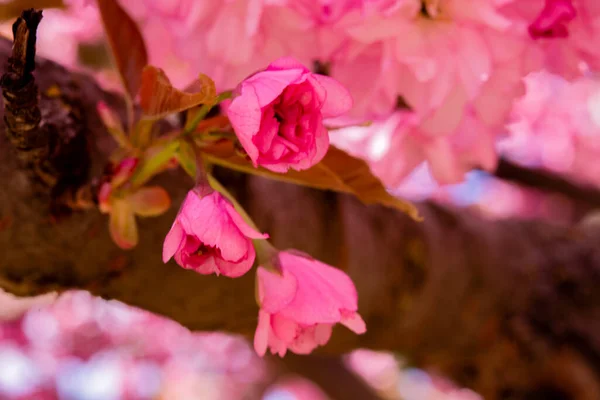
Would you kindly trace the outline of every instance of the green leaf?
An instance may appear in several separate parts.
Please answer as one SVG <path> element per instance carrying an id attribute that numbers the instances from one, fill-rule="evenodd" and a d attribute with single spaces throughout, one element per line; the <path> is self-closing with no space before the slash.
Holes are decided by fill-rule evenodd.
<path id="1" fill-rule="evenodd" d="M 138 232 L 134 214 L 131 206 L 126 199 L 116 199 L 112 200 L 109 223 L 109 228 L 110 234 L 114 242 L 122 249 L 130 249 L 136 246 L 138 242 Z"/>
<path id="2" fill-rule="evenodd" d="M 131 206 L 133 212 L 137 215 L 145 217 L 159 216 L 168 210 L 171 204 L 171 200 L 166 190 L 159 186 L 150 186 L 141 188 L 127 197 L 127 200 Z"/>
<path id="3" fill-rule="evenodd" d="M 102 101 L 97 103 L 97 111 L 104 125 L 113 138 L 121 148 L 127 149 L 131 149 L 131 144 L 124 131 L 121 121 L 119 117 L 107 104 Z"/>
<path id="4" fill-rule="evenodd" d="M 201 148 L 204 157 L 208 162 L 236 170 L 276 180 L 283 181 L 314 188 L 352 194 L 366 204 L 379 204 L 398 209 L 406 213 L 414 219 L 418 221 L 422 220 L 415 206 L 409 202 L 394 196 L 387 191 L 382 183 L 371 171 L 368 165 L 364 160 L 354 157 L 331 145 L 323 160 L 318 164 L 307 170 L 297 171 L 291 169 L 285 174 L 276 173 L 261 167 L 255 168 L 249 159 L 236 150 L 230 141 L 222 141 Z"/>
<path id="5" fill-rule="evenodd" d="M 163 169 L 171 160 L 174 156 L 179 146 L 179 141 L 174 140 L 149 148 L 146 152 L 146 154 L 153 154 L 150 156 L 146 156 L 141 166 L 137 168 L 130 181 L 134 187 L 140 187 Z"/>
<path id="6" fill-rule="evenodd" d="M 24 10 L 32 8 L 37 9 L 44 9 L 55 8 L 64 9 L 65 7 L 64 1 L 60 0 L 14 0 L 0 4 L 0 21 L 12 20 L 18 18 Z"/>
<path id="7" fill-rule="evenodd" d="M 116 0 L 97 0 L 98 7 L 105 30 L 106 37 L 111 49 L 115 65 L 119 73 L 123 86 L 131 101 L 135 98 L 139 90 L 141 82 L 143 69 L 148 63 L 148 57 L 145 43 L 137 25 L 133 19 L 123 10 Z"/>
<path id="8" fill-rule="evenodd" d="M 172 86 L 168 78 L 162 69 L 151 66 L 147 66 L 142 73 L 142 78 L 140 90 L 140 104 L 146 118 L 160 118 L 166 115 L 183 111 L 202 104 L 212 104 L 216 98 L 216 90 L 214 82 L 206 75 L 201 74 L 193 86 L 194 91 L 190 92 L 181 91 Z"/>

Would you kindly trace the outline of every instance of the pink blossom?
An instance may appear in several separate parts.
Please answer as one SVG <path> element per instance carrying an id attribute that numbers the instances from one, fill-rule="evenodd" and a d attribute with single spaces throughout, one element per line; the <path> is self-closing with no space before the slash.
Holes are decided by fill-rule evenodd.
<path id="1" fill-rule="evenodd" d="M 275 263 L 280 269 L 280 273 L 270 271 L 263 267 L 259 267 L 257 272 L 258 286 L 258 300 L 261 307 L 253 345 L 260 356 L 264 355 L 268 346 L 272 353 L 284 356 L 288 348 L 296 354 L 308 354 L 317 347 L 326 343 L 330 338 L 334 324 L 341 323 L 357 334 L 363 334 L 366 330 L 365 323 L 357 312 L 357 291 L 351 279 L 342 271 L 301 254 L 284 251 L 279 253 Z"/>
<path id="2" fill-rule="evenodd" d="M 496 2 L 489 0 L 474 2 L 466 0 L 447 1 L 429 2 L 427 6 L 427 15 L 423 15 L 421 1 L 407 1 L 393 14 L 376 14 L 348 28 L 348 34 L 357 42 L 372 46 L 380 43 L 387 54 L 382 60 L 386 69 L 396 71 L 396 78 L 390 74 L 385 78 L 395 90 L 423 120 L 423 130 L 435 135 L 452 133 L 461 121 L 466 105 L 480 95 L 483 87 L 495 71 L 496 56 L 486 37 L 487 33 L 503 33 L 502 37 L 507 37 L 506 42 L 501 44 L 503 48 L 513 45 L 508 31 L 512 22 L 502 15 Z"/>
<path id="3" fill-rule="evenodd" d="M 568 36 L 567 23 L 574 19 L 577 14 L 571 0 L 547 0 L 544 7 L 537 18 L 533 21 L 529 27 L 529 32 L 532 38 L 550 37 L 551 38 Z"/>
<path id="4" fill-rule="evenodd" d="M 270 64 L 265 70 L 256 73 L 245 80 L 237 87 L 235 96 L 226 111 L 239 140 L 256 167 L 261 166 L 276 172 L 285 172 L 290 168 L 301 170 L 309 168 L 319 162 L 325 155 L 329 146 L 329 135 L 323 124 L 323 118 L 340 116 L 351 108 L 352 100 L 347 90 L 335 80 L 326 76 L 311 73 L 308 69 L 292 58 L 282 58 Z"/>
<path id="5" fill-rule="evenodd" d="M 500 149 L 519 162 L 530 165 L 539 165 L 588 184 L 600 185 L 600 110 L 600 79 L 589 77 L 583 77 L 573 81 L 569 81 L 560 76 L 546 72 L 539 72 L 526 76 L 527 93 L 517 101 L 511 115 L 511 121 L 508 126 L 509 136 L 500 142 Z"/>
<path id="6" fill-rule="evenodd" d="M 352 127 L 339 129 L 332 136 L 332 141 L 335 145 L 369 161 L 373 171 L 390 188 L 397 188 L 412 171 L 424 162 L 426 162 L 432 175 L 437 182 L 445 184 L 461 182 L 468 171 L 474 168 L 492 170 L 496 167 L 497 158 L 494 146 L 494 134 L 475 116 L 473 110 L 468 110 L 464 115 L 455 131 L 448 135 L 434 136 L 422 130 L 422 122 L 414 112 L 398 111 L 386 117 L 377 119 L 368 127 Z"/>
<path id="7" fill-rule="evenodd" d="M 537 32 L 537 40 L 528 42 L 528 47 L 525 59 L 537 70 L 546 69 L 550 72 L 561 75 L 569 79 L 575 79 L 583 74 L 600 68 L 600 49 L 595 44 L 595 39 L 600 31 L 600 2 L 593 0 L 557 0 L 553 1 L 533 0 L 531 1 L 514 1 L 504 7 L 505 14 L 510 17 L 513 22 L 515 31 L 531 34 Z"/>
<path id="8" fill-rule="evenodd" d="M 229 201 L 216 191 L 202 196 L 195 190 L 190 190 L 187 195 L 171 228 L 165 239 L 163 250 L 163 261 L 167 262 L 173 256 L 178 264 L 184 268 L 193 270 L 202 274 L 222 274 L 229 277 L 238 277 L 244 274 L 252 267 L 255 257 L 255 251 L 251 239 L 264 239 L 269 235 L 259 233 L 247 224 L 237 212 Z"/>

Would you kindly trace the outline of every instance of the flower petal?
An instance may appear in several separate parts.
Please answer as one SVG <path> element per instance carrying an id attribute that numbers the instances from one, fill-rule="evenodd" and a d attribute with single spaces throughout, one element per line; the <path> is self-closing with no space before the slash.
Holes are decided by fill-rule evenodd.
<path id="1" fill-rule="evenodd" d="M 340 323 L 345 326 L 352 331 L 357 334 L 362 334 L 366 332 L 366 325 L 364 321 L 358 313 L 354 312 L 347 315 L 343 315 L 346 314 L 347 313 L 343 313 L 342 321 L 341 319 Z"/>
<path id="2" fill-rule="evenodd" d="M 322 86 L 325 88 L 326 94 L 326 98 L 321 110 L 322 115 L 326 118 L 339 116 L 349 111 L 353 107 L 353 102 L 351 94 L 344 86 L 334 79 L 327 76 L 317 74 L 313 74 L 312 78 Z"/>
<path id="3" fill-rule="evenodd" d="M 284 271 L 282 276 L 269 271 L 260 265 L 257 269 L 258 293 L 258 300 L 262 309 L 272 314 L 277 313 L 289 304 L 296 295 L 297 287 L 297 281 L 294 276 Z"/>
<path id="4" fill-rule="evenodd" d="M 281 252 L 279 256 L 281 267 L 286 277 L 286 271 L 297 279 L 297 289 L 293 300 L 281 311 L 282 315 L 291 318 L 300 323 L 310 325 L 318 323 L 337 323 L 342 319 L 341 310 L 357 311 L 357 292 L 351 279 L 342 271 L 313 259 L 291 254 L 287 252 Z"/>
<path id="5" fill-rule="evenodd" d="M 247 237 L 253 239 L 265 239 L 269 238 L 269 234 L 262 234 L 250 226 L 241 216 L 235 209 L 231 203 L 227 202 L 224 205 L 230 217 L 239 230 Z"/>
<path id="6" fill-rule="evenodd" d="M 266 312 L 261 309 L 259 311 L 257 328 L 256 329 L 254 339 L 254 348 L 257 354 L 261 357 L 265 355 L 268 344 L 269 335 L 271 330 L 270 321 L 270 315 Z"/>
<path id="7" fill-rule="evenodd" d="M 164 241 L 163 248 L 162 258 L 164 263 L 168 262 L 173 256 L 176 252 L 180 250 L 184 243 L 185 237 L 185 233 L 178 220 L 175 220 L 170 230 L 166 236 Z"/>

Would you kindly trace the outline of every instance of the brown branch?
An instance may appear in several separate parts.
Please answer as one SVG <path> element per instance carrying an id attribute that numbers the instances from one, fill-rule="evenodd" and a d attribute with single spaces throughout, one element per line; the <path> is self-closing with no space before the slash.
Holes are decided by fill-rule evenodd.
<path id="1" fill-rule="evenodd" d="M 30 9 L 22 13 L 13 26 L 14 41 L 12 47 L 12 53 L 7 62 L 6 71 L 0 79 L 4 103 L 4 121 L 8 138 L 15 150 L 22 168 L 26 171 L 38 194 L 50 193 L 49 205 L 55 215 L 66 210 L 65 204 L 86 178 L 89 166 L 86 137 L 83 131 L 86 127 L 83 113 L 79 104 L 74 100 L 76 87 L 69 85 L 47 87 L 41 97 L 33 73 L 36 67 L 35 61 L 36 45 L 36 30 L 42 18 L 42 12 Z"/>
<path id="2" fill-rule="evenodd" d="M 418 224 L 397 211 L 381 207 L 366 207 L 350 196 L 318 191 L 223 171 L 218 176 L 246 207 L 262 229 L 269 232 L 278 248 L 298 248 L 324 261 L 345 269 L 357 285 L 360 312 L 368 324 L 367 334 L 358 336 L 341 327 L 335 327 L 332 339 L 322 352 L 339 354 L 361 347 L 400 352 L 416 365 L 440 372 L 481 393 L 487 399 L 528 399 L 545 398 L 600 399 L 600 247 L 593 229 L 569 229 L 540 222 L 504 221 L 491 222 L 465 211 L 450 210 L 429 203 L 419 205 L 426 221 Z M 95 211 L 75 213 L 55 223 L 49 217 L 46 200 L 35 195 L 31 184 L 4 136 L 0 134 L 0 218 L 13 221 L 0 229 L 0 287 L 22 297 L 77 287 L 170 317 L 193 330 L 221 330 L 253 337 L 258 312 L 254 297 L 254 277 L 251 272 L 238 279 L 200 275 L 160 261 L 162 242 L 178 209 L 174 206 L 165 216 L 140 220 L 140 245 L 132 251 L 120 251 L 109 239 L 106 217 Z M 95 112 L 95 102 L 101 99 L 122 109 L 122 101 L 101 91 L 90 79 L 70 72 L 42 59 L 37 66 L 37 78 L 42 94 L 57 86 L 61 95 L 77 107 L 81 117 L 66 124 L 75 132 L 85 132 L 90 149 L 77 155 L 91 162 L 91 176 L 99 176 L 114 145 Z M 156 180 L 170 192 L 175 206 L 181 202 L 191 182 L 183 173 L 171 171 Z M 57 106 L 57 99 L 43 95 L 39 105 L 43 114 Z M 0 58 L 7 59 L 11 45 L 0 40 Z"/>
<path id="3" fill-rule="evenodd" d="M 0 79 L 0 84 L 3 90 L 5 109 L 4 118 L 7 129 L 6 130 L 10 140 L 17 150 L 20 158 L 29 167 L 35 168 L 48 158 L 49 146 L 49 138 L 47 132 L 40 128 L 41 114 L 38 104 L 38 90 L 32 73 L 35 68 L 36 32 L 38 25 L 42 18 L 42 12 L 31 9 L 23 12 L 13 25 L 14 42 L 12 49 L 12 55 L 8 60 L 6 71 Z"/>
<path id="4" fill-rule="evenodd" d="M 285 377 L 286 374 L 296 374 L 310 380 L 321 388 L 331 400 L 382 400 L 380 395 L 360 377 L 354 373 L 346 366 L 342 357 L 336 356 L 312 355 L 308 356 L 300 356 L 292 354 L 288 354 L 282 361 L 275 359 L 271 363 L 280 366 L 279 377 Z"/>
<path id="5" fill-rule="evenodd" d="M 581 184 L 577 184 L 549 171 L 542 169 L 524 167 L 506 159 L 500 159 L 499 163 L 494 175 L 498 178 L 531 188 L 552 193 L 557 193 L 562 194 L 573 200 L 582 207 L 588 209 L 600 207 L 600 190 L 592 187 Z"/>

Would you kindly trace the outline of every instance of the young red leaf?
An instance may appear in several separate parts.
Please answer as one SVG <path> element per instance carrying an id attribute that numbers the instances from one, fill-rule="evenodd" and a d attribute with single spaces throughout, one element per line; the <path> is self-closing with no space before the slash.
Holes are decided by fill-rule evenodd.
<path id="1" fill-rule="evenodd" d="M 138 239 L 138 232 L 134 214 L 131 206 L 127 200 L 121 199 L 116 199 L 111 203 L 111 208 L 109 224 L 109 231 L 114 242 L 123 249 L 130 249 L 136 246 Z"/>
<path id="2" fill-rule="evenodd" d="M 131 206 L 132 209 L 135 214 L 144 217 L 158 216 L 167 211 L 171 204 L 171 200 L 166 190 L 158 186 L 152 186 L 150 187 L 145 187 L 141 188 L 129 196 L 128 196 L 127 200 Z"/>
<path id="3" fill-rule="evenodd" d="M 0 21 L 12 20 L 20 16 L 22 11 L 31 8 L 37 9 L 60 8 L 65 8 L 65 3 L 61 0 L 13 0 L 0 4 Z"/>
<path id="4" fill-rule="evenodd" d="M 125 90 L 132 100 L 135 98 L 139 90 L 143 68 L 147 65 L 148 59 L 146 47 L 142 36 L 137 25 L 133 20 L 121 7 L 116 0 L 97 0 L 108 43 L 110 45 L 116 68 L 117 68 Z"/>
<path id="5" fill-rule="evenodd" d="M 194 91 L 187 92 L 181 91 L 173 87 L 163 70 L 152 66 L 147 66 L 143 71 L 140 92 L 140 105 L 146 117 L 155 118 L 159 118 L 171 113 L 181 112 L 201 104 L 205 104 L 213 102 L 216 96 L 216 90 L 214 82 L 206 75 L 201 74 L 193 86 Z"/>

